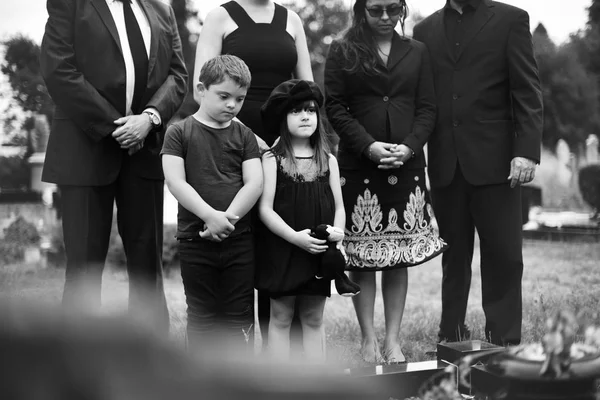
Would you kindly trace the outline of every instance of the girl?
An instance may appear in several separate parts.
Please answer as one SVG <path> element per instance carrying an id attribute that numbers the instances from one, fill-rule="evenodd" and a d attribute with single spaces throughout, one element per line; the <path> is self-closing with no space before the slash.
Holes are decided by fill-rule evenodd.
<path id="1" fill-rule="evenodd" d="M 323 96 L 317 85 L 312 82 L 294 79 L 284 82 L 275 88 L 261 110 L 264 127 L 280 136 L 279 142 L 269 151 L 263 155 L 264 186 L 259 205 L 259 214 L 268 231 L 261 239 L 258 253 L 257 288 L 269 293 L 271 306 L 268 353 L 275 358 L 286 361 L 290 356 L 290 345 L 289 332 L 296 302 L 303 332 L 303 345 L 305 357 L 310 361 L 323 362 L 325 355 L 322 319 L 326 297 L 330 297 L 330 280 L 315 278 L 319 263 L 319 254 L 327 249 L 326 241 L 316 239 L 310 235 L 310 228 L 323 223 L 343 229 L 345 220 L 337 161 L 329 152 L 322 120 L 319 110 L 323 103 Z"/>
<path id="2" fill-rule="evenodd" d="M 296 13 L 270 0 L 233 0 L 225 3 L 209 12 L 205 19 L 198 41 L 193 79 L 194 85 L 198 82 L 198 77 L 203 64 L 208 60 L 220 54 L 230 54 L 240 57 L 248 66 L 253 77 L 246 98 L 237 118 L 254 132 L 261 151 L 265 151 L 271 147 L 278 136 L 278 129 L 268 133 L 263 129 L 260 109 L 276 86 L 291 78 L 313 80 L 309 51 L 302 20 Z M 267 333 L 270 309 L 270 301 L 268 295 L 259 290 L 257 311 L 263 348 L 267 345 Z M 255 236 L 260 236 L 265 229 L 261 223 L 254 223 Z M 197 90 L 193 92 L 195 100 L 200 103 L 200 94 Z M 299 322 L 295 319 L 295 328 Z"/>

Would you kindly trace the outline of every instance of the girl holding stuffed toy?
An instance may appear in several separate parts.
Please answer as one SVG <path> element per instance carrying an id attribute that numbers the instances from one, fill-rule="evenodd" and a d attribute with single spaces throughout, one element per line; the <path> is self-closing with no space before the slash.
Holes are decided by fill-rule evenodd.
<path id="1" fill-rule="evenodd" d="M 256 285 L 258 289 L 267 291 L 271 299 L 268 352 L 274 359 L 287 360 L 290 356 L 290 326 L 296 304 L 302 326 L 304 355 L 308 361 L 324 362 L 325 352 L 322 325 L 324 306 L 330 294 L 331 280 L 316 278 L 320 271 L 320 256 L 328 249 L 327 240 L 318 239 L 311 234 L 311 228 L 321 224 L 328 224 L 343 230 L 345 218 L 337 160 L 330 154 L 319 108 L 323 105 L 323 94 L 315 83 L 303 80 L 294 79 L 284 82 L 275 88 L 261 110 L 264 127 L 280 139 L 263 157 L 263 193 L 259 203 L 259 215 L 269 232 L 259 239 Z"/>

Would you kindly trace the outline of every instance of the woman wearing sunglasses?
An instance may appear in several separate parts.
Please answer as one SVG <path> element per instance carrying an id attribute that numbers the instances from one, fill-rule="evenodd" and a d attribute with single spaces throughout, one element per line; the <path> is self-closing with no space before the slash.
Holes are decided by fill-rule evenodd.
<path id="1" fill-rule="evenodd" d="M 404 23 L 408 12 L 405 0 L 358 0 L 354 3 L 352 24 L 339 40 L 332 43 L 325 67 L 326 111 L 331 123 L 340 137 L 338 157 L 344 201 L 347 214 L 345 246 L 352 278 L 361 286 L 361 292 L 353 300 L 362 335 L 361 355 L 366 362 L 405 362 L 399 340 L 399 334 L 406 298 L 408 278 L 407 267 L 420 264 L 440 254 L 447 247 L 431 224 L 432 211 L 425 183 L 425 160 L 423 148 L 434 128 L 436 112 L 432 71 L 425 45 L 404 36 Z M 381 271 L 385 321 L 385 336 L 381 349 L 374 327 L 374 307 L 376 290 L 375 271 Z M 399 21 L 402 35 L 395 31 Z"/>

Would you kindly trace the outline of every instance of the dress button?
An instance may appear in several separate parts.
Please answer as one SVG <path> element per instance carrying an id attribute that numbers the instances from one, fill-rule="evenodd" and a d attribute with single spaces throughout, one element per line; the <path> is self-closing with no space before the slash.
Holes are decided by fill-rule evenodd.
<path id="1" fill-rule="evenodd" d="M 456 100 L 460 97 L 456 94 L 453 94 L 452 98 L 455 100 Z"/>
<path id="2" fill-rule="evenodd" d="M 453 125 L 454 127 L 458 127 L 459 126 L 459 122 L 457 121 L 453 121 Z"/>
<path id="3" fill-rule="evenodd" d="M 390 99 L 389 98 L 388 96 L 384 96 L 383 99 L 384 102 L 386 102 Z"/>
<path id="4" fill-rule="evenodd" d="M 460 46 L 460 44 L 461 43 L 457 42 L 456 41 L 455 46 Z"/>

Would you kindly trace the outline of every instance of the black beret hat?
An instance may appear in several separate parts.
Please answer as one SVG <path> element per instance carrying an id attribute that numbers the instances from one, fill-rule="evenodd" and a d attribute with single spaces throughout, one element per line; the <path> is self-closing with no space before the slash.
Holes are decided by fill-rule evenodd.
<path id="1" fill-rule="evenodd" d="M 279 136 L 279 129 L 284 113 L 286 113 L 296 104 L 309 100 L 314 100 L 317 104 L 319 108 L 323 106 L 324 97 L 318 85 L 310 81 L 296 79 L 292 79 L 284 82 L 273 89 L 270 96 L 261 108 L 261 115 L 265 134 L 270 135 Z"/>

